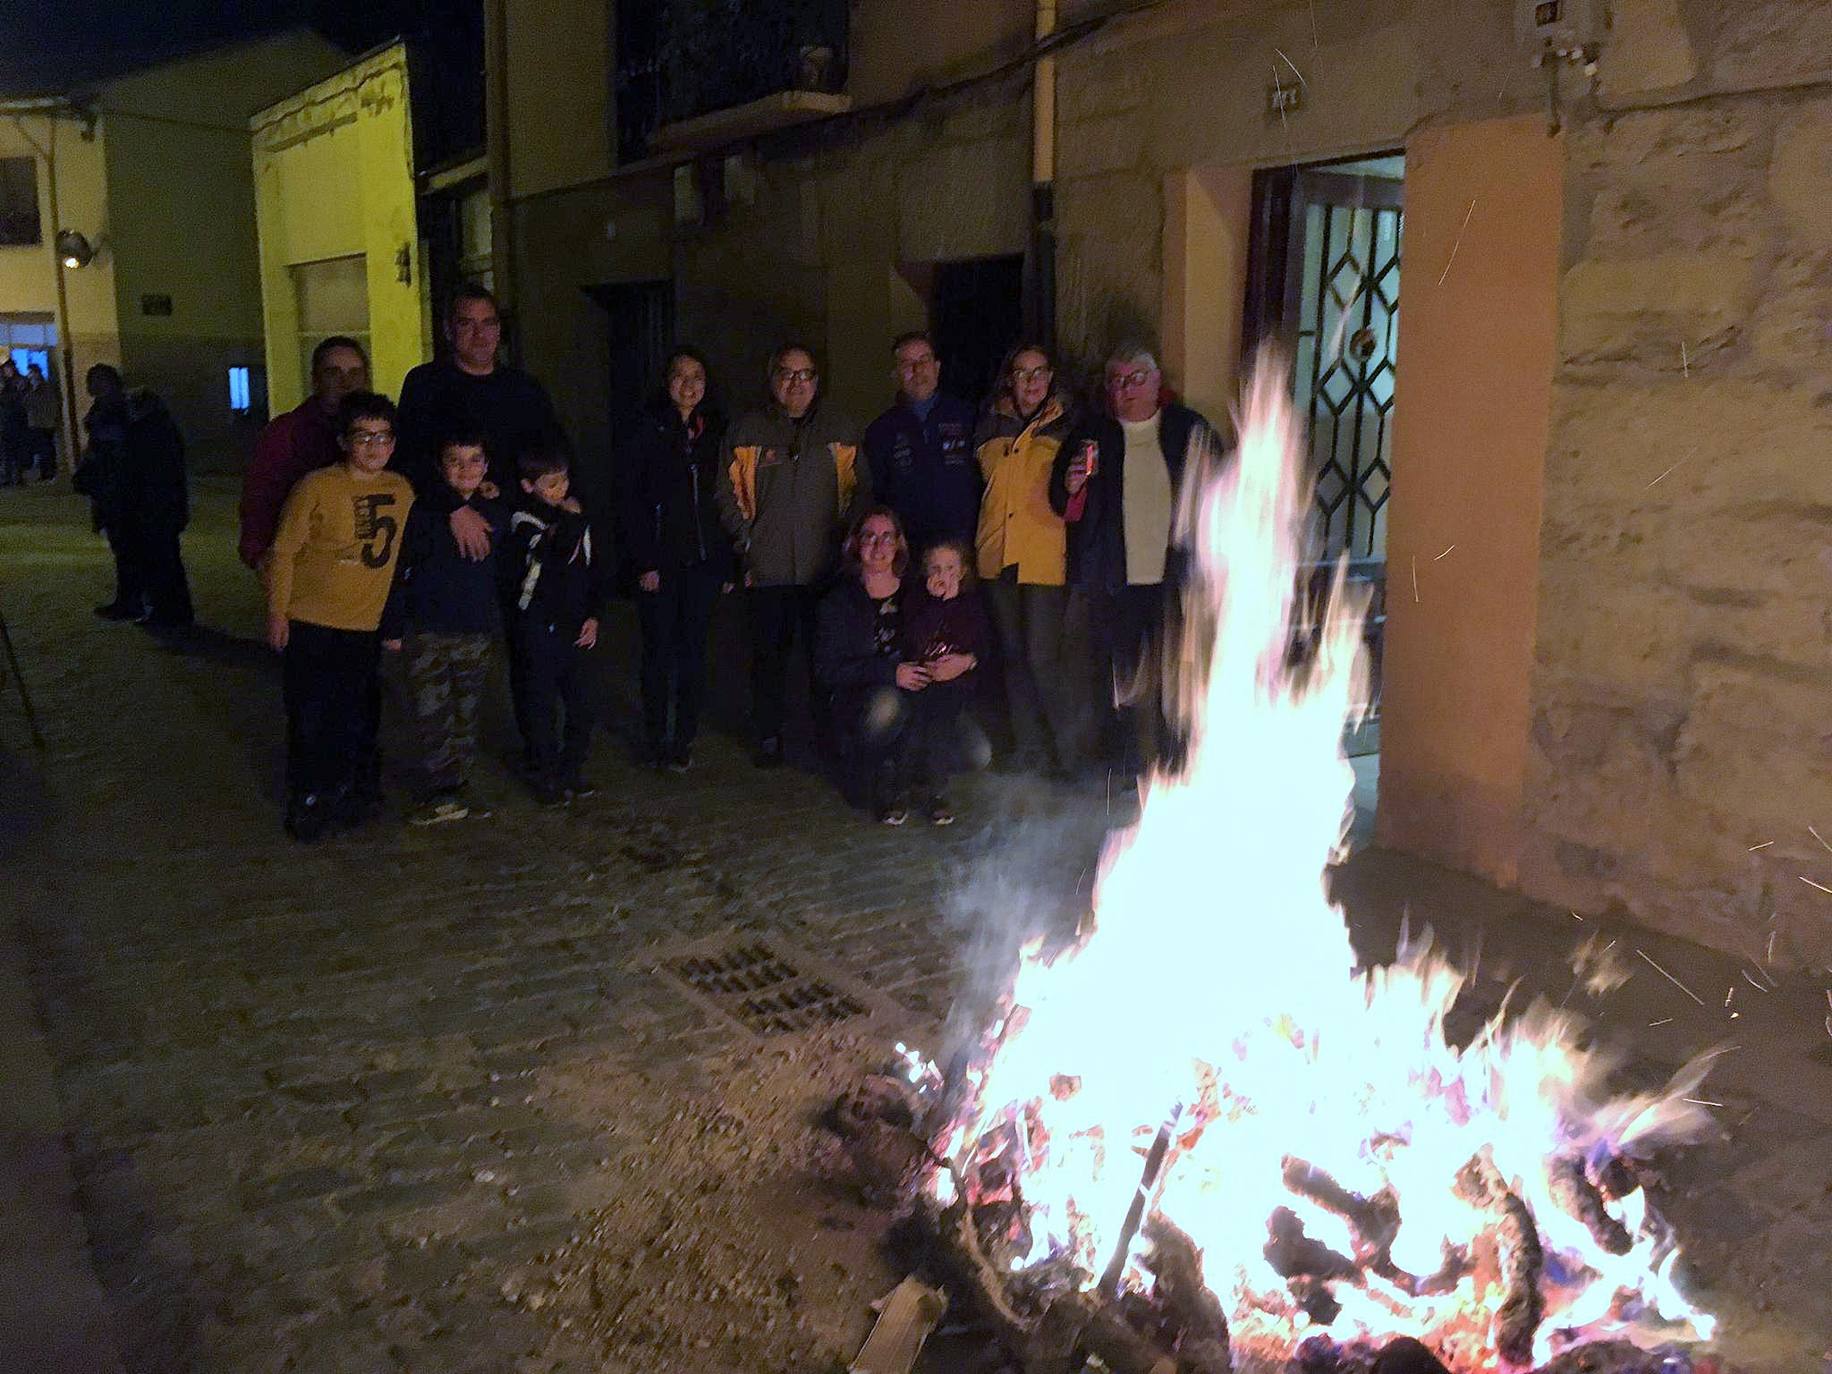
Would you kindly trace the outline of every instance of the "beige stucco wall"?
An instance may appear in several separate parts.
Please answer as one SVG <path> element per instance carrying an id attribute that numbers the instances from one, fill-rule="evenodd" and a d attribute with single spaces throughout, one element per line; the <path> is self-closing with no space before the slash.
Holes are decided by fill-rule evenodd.
<path id="1" fill-rule="evenodd" d="M 395 43 L 258 112 L 252 119 L 252 157 L 265 351 L 272 408 L 276 412 L 296 406 L 310 389 L 300 348 L 295 266 L 361 255 L 368 302 L 368 337 L 374 386 L 396 395 L 407 371 L 425 359 L 425 274 L 418 227 L 406 55 Z"/>
<path id="2" fill-rule="evenodd" d="M 505 19 L 508 190 L 513 198 L 572 186 L 604 175 L 612 168 L 614 119 L 611 111 L 613 54 L 611 5 L 602 0 L 488 0 L 502 6 Z"/>

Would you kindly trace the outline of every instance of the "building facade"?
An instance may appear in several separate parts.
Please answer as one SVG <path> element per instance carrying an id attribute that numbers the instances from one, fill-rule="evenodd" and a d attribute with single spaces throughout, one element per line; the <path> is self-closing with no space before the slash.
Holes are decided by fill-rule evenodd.
<path id="1" fill-rule="evenodd" d="M 150 386 L 168 400 L 200 465 L 231 466 L 263 417 L 261 321 L 247 116 L 281 92 L 318 77 L 346 60 L 332 45 L 302 29 L 196 54 L 113 80 L 92 94 L 20 103 L 14 117 L 0 121 L 0 159 L 20 173 L 8 179 L 8 232 L 0 250 L 0 322 L 8 344 L 42 348 L 65 384 L 66 425 L 82 410 L 82 374 L 97 361 L 121 366 L 130 384 Z M 79 233 L 87 253 L 67 257 L 57 247 L 60 231 Z"/>
<path id="2" fill-rule="evenodd" d="M 496 266 L 523 363 L 549 383 L 587 461 L 608 461 L 617 416 L 637 399 L 671 337 L 697 341 L 737 403 L 755 395 L 769 346 L 791 336 L 816 345 L 833 400 L 864 418 L 889 400 L 888 341 L 913 324 L 935 330 L 953 386 L 973 394 L 1004 344 L 1042 330 L 1080 370 L 1125 335 L 1159 339 L 1173 385 L 1211 414 L 1225 411 L 1252 341 L 1283 343 L 1311 426 L 1326 546 L 1381 586 L 1380 840 L 1585 912 L 1614 910 L 1723 948 L 1797 964 L 1832 960 L 1832 897 L 1832 858 L 1807 829 L 1832 801 L 1828 742 L 1832 456 L 1832 8 L 1812 0 L 1628 0 L 1561 7 L 1553 33 L 1532 26 L 1554 11 L 1504 0 L 1176 0 L 1054 4 L 1047 0 L 782 5 L 754 32 L 709 26 L 697 0 L 642 7 L 490 0 Z"/>

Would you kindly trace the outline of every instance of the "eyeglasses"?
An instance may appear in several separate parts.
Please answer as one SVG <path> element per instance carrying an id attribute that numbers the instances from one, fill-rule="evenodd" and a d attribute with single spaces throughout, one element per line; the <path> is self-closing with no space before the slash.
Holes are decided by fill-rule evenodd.
<path id="1" fill-rule="evenodd" d="M 1011 373 L 1013 380 L 1025 383 L 1048 379 L 1052 374 L 1052 368 L 1046 365 L 1027 368 L 1014 368 Z"/>
<path id="2" fill-rule="evenodd" d="M 933 354 L 929 354 L 907 359 L 899 359 L 896 366 L 900 372 L 909 372 L 932 367 L 938 365 L 938 360 Z"/>
<path id="3" fill-rule="evenodd" d="M 1142 369 L 1122 374 L 1107 374 L 1106 384 L 1110 389 L 1121 390 L 1134 390 L 1144 387 L 1151 381 L 1153 374 L 1150 370 Z"/>
<path id="4" fill-rule="evenodd" d="M 811 383 L 815 381 L 818 373 L 812 368 L 803 368 L 797 369 L 779 368 L 775 374 L 778 380 L 796 383 Z"/>
<path id="5" fill-rule="evenodd" d="M 350 432 L 347 437 L 349 444 L 353 447 L 377 447 L 394 444 L 396 437 L 395 432 L 391 430 L 380 431 L 356 430 Z"/>
<path id="6" fill-rule="evenodd" d="M 868 531 L 861 533 L 858 537 L 858 542 L 862 545 L 870 544 L 895 543 L 898 536 L 892 531 Z"/>

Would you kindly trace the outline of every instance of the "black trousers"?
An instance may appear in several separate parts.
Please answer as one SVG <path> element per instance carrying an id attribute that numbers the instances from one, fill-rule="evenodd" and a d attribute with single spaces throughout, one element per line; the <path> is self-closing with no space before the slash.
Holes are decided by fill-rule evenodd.
<path id="1" fill-rule="evenodd" d="M 1075 764 L 1086 748 L 1086 641 L 1083 604 L 1066 587 L 1017 583 L 1015 566 L 984 585 L 996 632 L 1017 761 L 1026 767 L 1041 767 L 1053 760 L 1066 767 Z"/>
<path id="2" fill-rule="evenodd" d="M 704 565 L 662 571 L 656 592 L 636 592 L 642 643 L 641 684 L 646 740 L 656 748 L 669 741 L 683 749 L 696 739 L 707 683 L 708 655 L 712 618 L 721 592 L 722 578 Z"/>
<path id="3" fill-rule="evenodd" d="M 1164 713 L 1158 657 L 1167 602 L 1163 584 L 1131 584 L 1116 590 L 1089 592 L 1088 617 L 1097 666 L 1110 675 L 1112 711 L 1110 722 L 1117 732 L 1117 762 L 1122 769 L 1133 771 L 1165 758 L 1174 746 L 1173 731 Z"/>
<path id="4" fill-rule="evenodd" d="M 813 657 L 818 595 L 814 586 L 755 586 L 749 591 L 752 649 L 753 727 L 759 740 L 781 736 L 786 712 L 786 690 L 789 656 L 795 640 L 799 637 L 808 661 L 812 709 L 818 731 L 824 728 L 827 716 L 825 692 L 815 683 Z"/>
<path id="5" fill-rule="evenodd" d="M 131 531 L 124 523 L 113 523 L 103 528 L 115 565 L 116 587 L 113 604 L 120 608 L 133 610 L 136 614 L 146 609 L 146 590 L 143 562 L 138 544 Z"/>
<path id="6" fill-rule="evenodd" d="M 180 546 L 180 533 L 175 530 L 143 529 L 135 535 L 147 602 L 152 618 L 158 622 L 176 625 L 191 623 L 195 614 Z"/>
<path id="7" fill-rule="evenodd" d="M 576 630 L 525 617 L 511 631 L 511 658 L 517 662 L 522 695 L 517 715 L 525 731 L 524 747 L 536 779 L 561 785 L 576 778 L 585 763 L 595 719 L 586 651 L 576 646 Z"/>
<path id="8" fill-rule="evenodd" d="M 960 679 L 911 692 L 894 687 L 854 688 L 835 695 L 834 714 L 847 746 L 849 792 L 873 806 L 885 806 L 912 789 L 938 793 L 953 772 L 983 766 L 988 749 L 983 734 L 966 716 L 971 694 L 968 680 Z"/>
<path id="9" fill-rule="evenodd" d="M 314 796 L 330 801 L 375 789 L 379 776 L 377 745 L 380 705 L 378 632 L 343 630 L 293 620 L 282 662 L 283 692 L 288 724 L 288 794 L 294 798 Z"/>

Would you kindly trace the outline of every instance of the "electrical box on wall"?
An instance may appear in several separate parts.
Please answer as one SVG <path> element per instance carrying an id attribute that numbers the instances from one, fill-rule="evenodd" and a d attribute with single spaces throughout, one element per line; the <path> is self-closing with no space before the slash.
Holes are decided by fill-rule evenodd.
<path id="1" fill-rule="evenodd" d="M 1605 0 L 1515 0 L 1516 30 L 1518 39 L 1531 49 L 1537 62 L 1553 58 L 1575 61 L 1593 61 L 1607 33 L 1608 18 Z"/>

